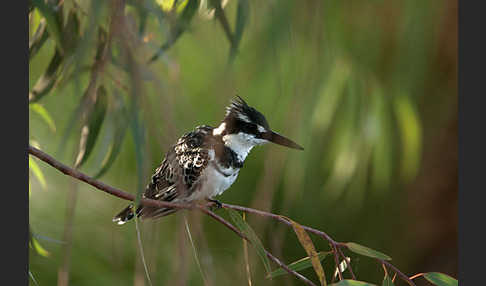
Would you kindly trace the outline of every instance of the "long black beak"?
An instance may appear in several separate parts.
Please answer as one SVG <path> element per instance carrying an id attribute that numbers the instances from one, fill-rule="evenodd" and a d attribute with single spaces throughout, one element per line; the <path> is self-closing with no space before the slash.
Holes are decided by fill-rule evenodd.
<path id="1" fill-rule="evenodd" d="M 270 130 L 268 131 L 264 132 L 262 138 L 274 143 L 285 146 L 291 148 L 302 150 L 304 150 L 304 148 L 287 138 L 277 133 Z"/>

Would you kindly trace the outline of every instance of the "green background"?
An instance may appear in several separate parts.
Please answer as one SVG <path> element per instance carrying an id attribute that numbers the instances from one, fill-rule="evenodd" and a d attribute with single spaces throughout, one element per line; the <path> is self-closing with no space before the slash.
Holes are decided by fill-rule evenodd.
<path id="1" fill-rule="evenodd" d="M 290 138 L 305 148 L 303 152 L 269 144 L 253 149 L 233 186 L 217 199 L 223 202 L 256 208 L 287 216 L 298 222 L 324 231 L 338 241 L 359 243 L 385 253 L 393 258 L 392 263 L 409 276 L 421 272 L 438 271 L 457 277 L 457 1 L 250 1 L 238 52 L 233 61 L 229 62 L 230 44 L 218 20 L 205 18 L 198 10 L 187 29 L 165 54 L 149 65 L 146 61 L 169 36 L 172 18 L 162 13 L 154 1 L 139 1 L 147 12 L 145 30 L 138 35 L 142 17 L 131 1 L 123 11 L 133 29 L 122 34 L 134 33 L 133 54 L 142 78 L 136 82 L 133 72 L 126 72 L 112 61 L 108 62 L 98 82 L 106 88 L 109 101 L 108 110 L 92 153 L 80 170 L 91 176 L 98 171 L 109 148 L 119 119 L 112 112 L 117 98 L 122 98 L 130 111 L 132 98 L 137 98 L 137 121 L 131 119 L 115 162 L 99 180 L 134 194 L 146 184 L 168 149 L 182 134 L 201 124 L 218 125 L 230 100 L 237 94 L 265 115 L 272 129 Z M 66 176 L 36 159 L 46 179 L 47 187 L 43 188 L 31 172 L 29 211 L 30 225 L 39 242 L 50 254 L 46 258 L 30 250 L 29 268 L 39 285 L 56 285 L 65 252 L 65 226 L 71 225 L 70 285 L 148 285 L 139 254 L 134 222 L 118 227 L 110 219 L 128 203 Z M 226 228 L 207 217 L 183 212 L 156 221 L 146 220 L 140 224 L 144 253 L 153 285 L 204 285 L 203 275 L 209 285 L 247 285 L 242 241 Z M 70 121 L 89 82 L 89 72 L 78 70 L 71 79 L 55 87 L 38 102 L 47 109 L 56 125 L 56 131 L 51 130 L 36 112 L 30 111 L 29 138 L 40 145 L 41 149 L 68 165 L 73 166 L 81 131 L 80 120 Z M 307 255 L 292 229 L 266 218 L 248 215 L 247 219 L 268 250 L 288 264 Z M 77 1 L 81 41 L 74 59 L 75 67 L 92 66 L 96 45 L 89 33 L 96 23 L 108 27 L 110 6 L 88 1 Z M 382 266 L 370 258 L 347 252 L 359 280 L 380 284 L 383 278 Z M 249 253 L 253 285 L 302 285 L 295 277 L 284 275 L 272 280 L 266 279 L 263 265 L 251 245 Z M 30 59 L 29 80 L 31 89 L 48 64 L 55 50 L 55 41 L 50 37 L 36 56 Z M 231 0 L 223 8 L 230 25 L 234 30 L 239 1 Z M 198 268 L 184 225 L 184 215 L 188 216 L 189 224 L 203 274 Z M 112 53 L 120 59 L 127 59 L 120 40 L 115 40 Z M 334 262 L 330 255 L 322 262 L 328 278 L 334 273 Z M 329 249 L 325 240 L 311 235 L 317 251 Z M 318 283 L 311 267 L 300 272 Z M 64 14 L 76 2 L 65 0 Z M 418 277 L 416 285 L 431 285 Z M 230 219 L 222 209 L 217 214 Z M 68 220 L 70 210 L 74 213 L 72 221 Z"/>

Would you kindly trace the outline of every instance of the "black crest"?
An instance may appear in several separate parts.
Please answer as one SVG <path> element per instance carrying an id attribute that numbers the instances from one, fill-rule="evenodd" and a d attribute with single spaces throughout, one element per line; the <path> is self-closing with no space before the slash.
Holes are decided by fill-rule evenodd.
<path id="1" fill-rule="evenodd" d="M 243 127 L 246 125 L 252 125 L 256 128 L 257 124 L 265 128 L 265 129 L 269 129 L 269 125 L 264 115 L 252 107 L 249 106 L 240 96 L 236 96 L 236 98 L 232 100 L 230 105 L 226 108 L 225 123 L 226 121 L 229 125 L 239 129 L 241 129 L 237 127 Z M 232 131 L 228 133 L 233 133 Z"/>

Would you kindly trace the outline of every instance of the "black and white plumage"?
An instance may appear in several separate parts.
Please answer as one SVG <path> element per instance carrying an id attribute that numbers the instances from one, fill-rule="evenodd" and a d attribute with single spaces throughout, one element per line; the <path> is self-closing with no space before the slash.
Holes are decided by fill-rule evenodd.
<path id="1" fill-rule="evenodd" d="M 156 200 L 181 203 L 202 200 L 210 200 L 214 197 L 221 194 L 233 184 L 248 154 L 254 146 L 272 142 L 292 148 L 303 150 L 299 145 L 271 130 L 264 116 L 259 112 L 246 104 L 244 100 L 239 96 L 227 107 L 224 119 L 217 128 L 204 125 L 196 127 L 194 131 L 184 134 L 169 150 L 161 165 L 157 168 L 145 190 L 143 197 Z M 173 208 L 160 208 L 148 206 L 139 206 L 135 212 L 141 218 L 158 218 L 172 213 L 178 210 Z M 133 204 L 131 204 L 112 219 L 121 225 L 134 217 Z"/>

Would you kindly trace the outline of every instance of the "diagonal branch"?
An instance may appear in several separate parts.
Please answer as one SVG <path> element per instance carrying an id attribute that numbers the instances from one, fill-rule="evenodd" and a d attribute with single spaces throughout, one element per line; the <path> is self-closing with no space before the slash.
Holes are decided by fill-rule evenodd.
<path id="1" fill-rule="evenodd" d="M 96 188 L 109 194 L 123 199 L 133 201 L 135 200 L 135 196 L 116 188 L 94 179 L 87 175 L 61 163 L 49 155 L 38 149 L 29 145 L 28 150 L 29 153 L 43 161 L 67 175 L 82 181 L 95 187 Z M 147 206 L 160 207 L 167 207 L 181 209 L 198 209 L 230 229 L 242 238 L 248 241 L 247 237 L 243 234 L 231 224 L 207 208 L 207 206 L 212 206 L 213 202 L 205 206 L 194 204 L 183 204 L 146 199 L 141 199 L 140 203 Z M 265 217 L 272 218 L 291 227 L 291 223 L 283 217 L 279 215 L 255 209 L 229 204 L 222 204 L 222 207 L 259 215 Z M 342 255 L 341 248 L 343 247 L 347 248 L 346 244 L 334 240 L 324 232 L 307 226 L 302 226 L 305 230 L 322 237 L 330 243 L 334 254 L 338 256 L 338 250 Z M 292 270 L 269 252 L 265 250 L 266 255 L 273 261 L 288 272 L 300 279 L 309 285 L 315 285 L 311 280 Z M 399 277 L 410 285 L 415 286 L 415 283 L 407 276 L 390 263 L 381 259 L 375 259 L 381 263 L 386 265 L 395 271 Z"/>

